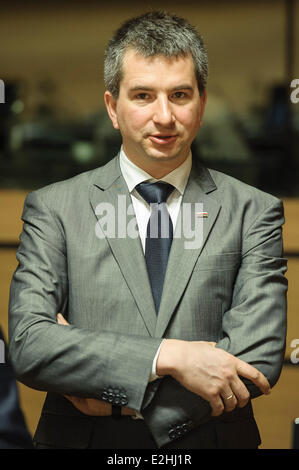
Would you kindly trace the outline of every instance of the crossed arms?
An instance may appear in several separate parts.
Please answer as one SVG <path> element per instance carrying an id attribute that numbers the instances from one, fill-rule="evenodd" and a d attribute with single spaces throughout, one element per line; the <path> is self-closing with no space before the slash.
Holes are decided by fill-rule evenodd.
<path id="1" fill-rule="evenodd" d="M 102 387 L 110 383 L 121 384 L 126 390 L 129 398 L 128 407 L 150 414 L 149 421 L 155 420 L 155 411 L 147 394 L 155 385 L 147 387 L 153 360 L 161 342 L 160 338 L 95 331 L 58 323 L 56 314 L 67 310 L 68 289 L 66 241 L 53 212 L 46 204 L 42 194 L 32 193 L 27 198 L 23 214 L 24 226 L 18 255 L 19 265 L 12 281 L 10 301 L 10 354 L 17 375 L 20 381 L 33 388 L 61 394 L 66 396 L 97 400 Z M 157 374 L 166 376 L 159 384 L 157 399 L 166 395 L 170 406 L 176 407 L 178 400 L 188 408 L 201 410 L 198 420 L 208 412 L 217 415 L 245 405 L 249 398 L 268 392 L 278 379 L 283 361 L 285 328 L 285 296 L 287 285 L 284 275 L 287 262 L 282 258 L 281 227 L 283 222 L 282 205 L 277 200 L 264 210 L 252 225 L 243 244 L 243 261 L 239 271 L 231 310 L 223 319 L 223 338 L 214 346 L 206 342 L 191 342 L 168 339 L 164 340 L 157 363 Z M 245 386 L 241 376 L 250 380 Z M 245 296 L 244 285 L 251 294 Z M 176 394 L 168 393 L 175 388 Z M 268 328 L 259 328 L 266 323 Z M 233 399 L 226 400 L 231 394 Z"/>
<path id="2" fill-rule="evenodd" d="M 223 411 L 230 412 L 237 406 L 241 408 L 247 404 L 250 395 L 244 383 L 240 380 L 239 375 L 251 380 L 264 394 L 270 394 L 270 384 L 264 375 L 255 368 L 243 361 L 220 349 L 214 349 L 215 343 L 202 341 L 192 342 L 177 340 L 165 340 L 159 353 L 157 364 L 157 371 L 159 376 L 170 375 L 175 379 L 185 388 L 205 399 L 210 405 L 212 409 L 211 416 L 219 416 Z M 85 414 L 95 416 L 100 415 L 101 411 L 98 400 L 66 396 L 79 410 Z M 69 325 L 62 315 L 58 313 L 57 318 L 60 325 Z"/>

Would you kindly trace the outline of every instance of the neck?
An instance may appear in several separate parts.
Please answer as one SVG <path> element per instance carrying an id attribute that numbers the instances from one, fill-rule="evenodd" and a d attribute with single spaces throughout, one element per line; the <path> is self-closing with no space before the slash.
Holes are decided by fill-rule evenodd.
<path id="1" fill-rule="evenodd" d="M 188 158 L 189 151 L 185 157 L 180 158 L 164 160 L 162 159 L 142 160 L 140 158 L 136 158 L 132 157 L 125 152 L 129 160 L 130 160 L 137 166 L 156 179 L 160 179 L 171 172 L 177 168 Z"/>

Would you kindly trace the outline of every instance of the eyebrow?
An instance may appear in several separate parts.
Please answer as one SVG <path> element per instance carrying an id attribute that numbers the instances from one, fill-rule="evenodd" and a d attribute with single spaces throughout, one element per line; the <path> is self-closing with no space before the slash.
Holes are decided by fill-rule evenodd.
<path id="1" fill-rule="evenodd" d="M 147 86 L 137 85 L 129 89 L 129 92 L 140 91 L 140 90 L 147 91 L 154 91 L 154 89 Z M 172 88 L 170 91 L 181 90 L 193 90 L 193 87 L 188 84 L 182 84 Z"/>

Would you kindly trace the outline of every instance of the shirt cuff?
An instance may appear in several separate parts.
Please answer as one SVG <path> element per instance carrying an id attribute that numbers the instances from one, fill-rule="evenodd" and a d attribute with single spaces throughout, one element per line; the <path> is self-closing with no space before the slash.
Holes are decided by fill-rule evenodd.
<path id="1" fill-rule="evenodd" d="M 159 378 L 161 378 L 161 376 L 158 376 L 156 373 L 156 364 L 159 354 L 163 341 L 163 339 L 160 345 L 154 358 L 152 366 L 152 370 L 149 378 L 149 382 L 151 382 Z"/>

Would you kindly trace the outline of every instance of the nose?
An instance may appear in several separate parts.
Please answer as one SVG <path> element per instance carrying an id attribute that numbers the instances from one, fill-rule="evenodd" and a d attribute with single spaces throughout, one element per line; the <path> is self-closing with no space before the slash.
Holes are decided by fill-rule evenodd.
<path id="1" fill-rule="evenodd" d="M 170 103 L 167 96 L 159 96 L 156 101 L 155 103 L 155 107 L 153 116 L 153 120 L 155 124 L 159 124 L 162 126 L 169 126 L 173 124 L 175 120 Z"/>

